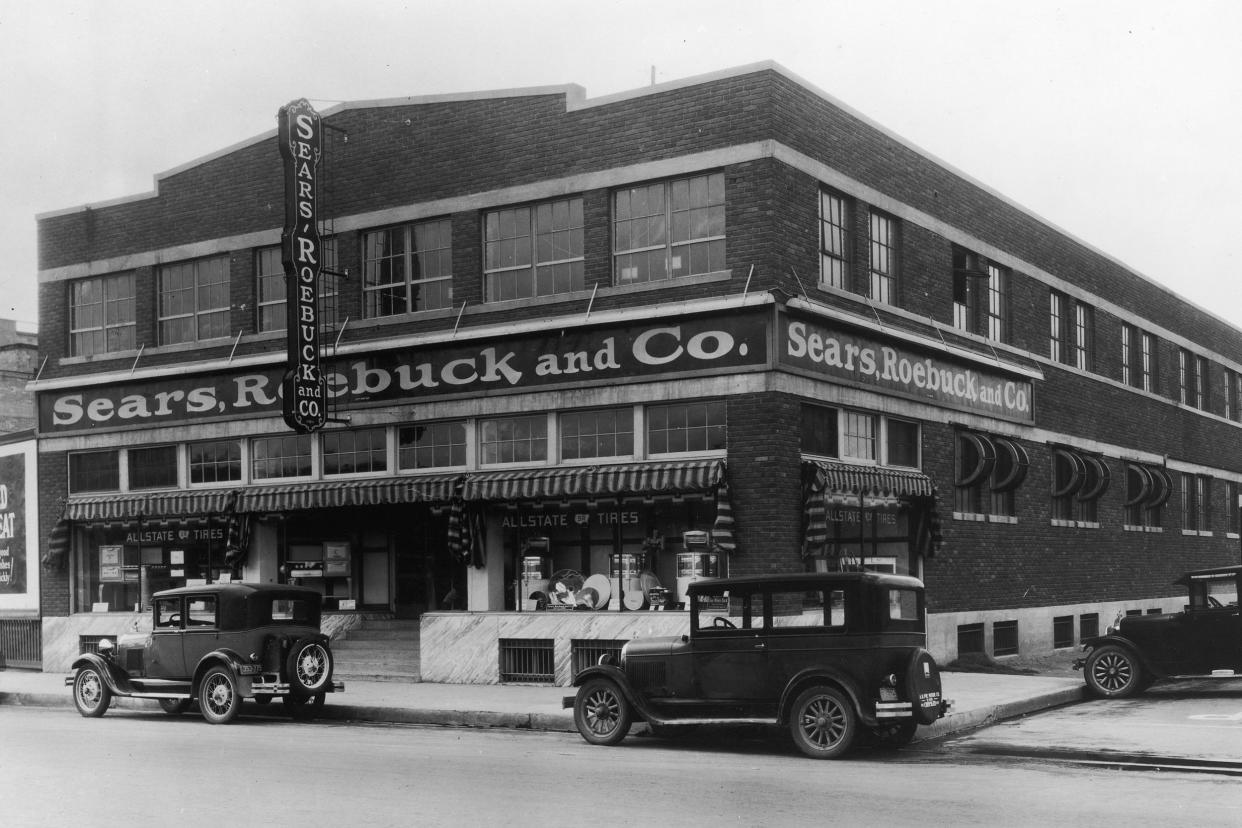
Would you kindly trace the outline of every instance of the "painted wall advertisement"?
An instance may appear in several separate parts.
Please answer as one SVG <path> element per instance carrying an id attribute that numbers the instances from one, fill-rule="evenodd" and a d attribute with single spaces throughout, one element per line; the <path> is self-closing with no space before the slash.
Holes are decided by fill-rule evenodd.
<path id="1" fill-rule="evenodd" d="M 0 609 L 36 609 L 38 598 L 38 565 L 36 509 L 37 505 L 34 441 L 29 441 L 22 444 L 0 446 Z"/>
<path id="2" fill-rule="evenodd" d="M 1007 374 L 999 367 L 993 367 L 940 353 L 920 351 L 895 340 L 884 340 L 825 321 L 797 318 L 781 314 L 777 350 L 780 363 L 881 391 L 975 412 L 1034 422 L 1032 381 L 1017 373 Z"/>
<path id="3" fill-rule="evenodd" d="M 761 308 L 757 312 L 702 315 L 621 325 L 571 329 L 472 342 L 444 343 L 333 360 L 324 367 L 328 398 L 339 410 L 366 403 L 396 403 L 443 395 L 531 389 L 567 384 L 645 380 L 667 373 L 700 375 L 767 367 L 769 315 Z M 166 425 L 175 422 L 282 412 L 284 364 L 247 373 L 168 377 L 155 380 L 39 394 L 40 426 L 45 434 L 87 429 Z"/>

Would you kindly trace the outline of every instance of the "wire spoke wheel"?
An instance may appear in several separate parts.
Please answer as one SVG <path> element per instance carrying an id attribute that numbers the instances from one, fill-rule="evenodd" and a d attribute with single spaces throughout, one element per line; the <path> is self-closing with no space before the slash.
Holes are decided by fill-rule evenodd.
<path id="1" fill-rule="evenodd" d="M 223 667 L 215 667 L 208 671 L 200 686 L 199 695 L 201 713 L 208 722 L 215 724 L 229 723 L 239 713 L 240 701 L 235 681 L 230 671 Z"/>
<path id="2" fill-rule="evenodd" d="M 73 685 L 75 706 L 83 717 L 101 717 L 110 704 L 112 695 L 97 668 L 90 666 L 81 668 L 78 672 Z"/>

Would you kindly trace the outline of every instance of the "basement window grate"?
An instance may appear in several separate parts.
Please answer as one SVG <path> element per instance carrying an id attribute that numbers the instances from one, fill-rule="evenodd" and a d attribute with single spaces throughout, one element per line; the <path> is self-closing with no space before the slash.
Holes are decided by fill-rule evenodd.
<path id="1" fill-rule="evenodd" d="M 545 683 L 551 684 L 555 682 L 554 644 L 552 639 L 499 639 L 499 660 L 500 682 Z"/>

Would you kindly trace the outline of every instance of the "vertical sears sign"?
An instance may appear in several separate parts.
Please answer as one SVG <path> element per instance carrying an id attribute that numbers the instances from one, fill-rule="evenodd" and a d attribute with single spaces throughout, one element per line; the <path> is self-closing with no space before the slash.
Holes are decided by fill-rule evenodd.
<path id="1" fill-rule="evenodd" d="M 317 200 L 319 167 L 322 151 L 322 125 L 320 116 L 305 99 L 299 99 L 279 109 L 279 143 L 285 169 L 285 222 L 282 234 L 282 262 L 286 276 L 288 369 L 282 384 L 284 421 L 296 431 L 306 434 L 322 427 L 326 419 L 326 385 L 320 363 L 318 303 L 322 242 L 318 229 Z"/>

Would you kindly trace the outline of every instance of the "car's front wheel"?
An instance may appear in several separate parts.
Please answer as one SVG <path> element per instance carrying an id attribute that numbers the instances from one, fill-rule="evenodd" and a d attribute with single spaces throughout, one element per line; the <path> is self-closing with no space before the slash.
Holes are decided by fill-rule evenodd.
<path id="1" fill-rule="evenodd" d="M 1135 695 L 1145 686 L 1142 667 L 1133 653 L 1126 648 L 1116 645 L 1106 645 L 1093 650 L 1085 663 L 1085 679 L 1088 688 L 1093 695 L 1104 698 L 1125 698 Z"/>
<path id="2" fill-rule="evenodd" d="M 818 759 L 831 759 L 840 757 L 853 745 L 857 729 L 857 717 L 849 698 L 838 689 L 827 686 L 813 686 L 803 691 L 795 701 L 790 719 L 790 728 L 794 743 L 807 756 Z"/>
<path id="3" fill-rule="evenodd" d="M 301 721 L 310 721 L 317 717 L 324 707 L 326 694 L 319 693 L 309 697 L 304 697 L 289 695 L 283 697 L 284 710 L 294 719 Z"/>
<path id="4" fill-rule="evenodd" d="M 333 667 L 332 653 L 321 640 L 308 638 L 297 641 L 291 649 L 287 658 L 286 669 L 291 688 L 295 693 L 306 697 L 322 692 L 330 680 Z"/>
<path id="5" fill-rule="evenodd" d="M 607 679 L 596 678 L 588 681 L 578 692 L 574 707 L 574 719 L 576 727 L 584 739 L 591 744 L 609 746 L 619 744 L 629 732 L 633 718 L 630 704 L 616 683 Z"/>
<path id="6" fill-rule="evenodd" d="M 93 666 L 84 666 L 77 671 L 73 687 L 75 705 L 80 714 L 85 717 L 99 717 L 103 715 L 111 702 L 112 694 L 98 668 Z"/>
<path id="7" fill-rule="evenodd" d="M 199 689 L 199 704 L 204 719 L 212 724 L 225 724 L 231 722 L 239 713 L 241 702 L 236 682 L 231 670 L 223 666 L 217 666 L 209 669 L 201 681 Z"/>
<path id="8" fill-rule="evenodd" d="M 163 698 L 158 700 L 159 705 L 165 713 L 171 716 L 179 716 L 189 710 L 192 702 L 188 699 L 177 699 Z"/>

